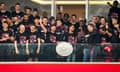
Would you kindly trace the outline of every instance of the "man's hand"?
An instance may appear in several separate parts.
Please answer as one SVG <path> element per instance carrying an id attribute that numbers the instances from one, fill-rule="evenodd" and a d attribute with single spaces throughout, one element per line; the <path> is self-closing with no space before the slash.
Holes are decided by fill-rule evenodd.
<path id="1" fill-rule="evenodd" d="M 40 52 L 40 50 L 38 48 L 36 52 L 38 55 Z"/>
<path id="2" fill-rule="evenodd" d="M 106 34 L 111 37 L 112 36 L 112 32 L 111 34 L 107 29 Z"/>
<path id="3" fill-rule="evenodd" d="M 84 38 L 87 38 L 91 36 L 88 34 L 84 36 L 86 37 Z"/>
<path id="4" fill-rule="evenodd" d="M 26 54 L 29 55 L 30 54 L 28 49 L 27 51 L 26 49 Z"/>
<path id="5" fill-rule="evenodd" d="M 110 2 L 107 2 L 108 5 L 111 5 Z"/>
<path id="6" fill-rule="evenodd" d="M 41 39 L 41 43 L 45 43 L 45 40 L 43 39 Z"/>
<path id="7" fill-rule="evenodd" d="M 21 53 L 17 50 L 16 49 L 16 54 L 20 54 Z"/>
<path id="8" fill-rule="evenodd" d="M 116 28 L 119 28 L 119 25 L 117 24 L 113 26 Z"/>
<path id="9" fill-rule="evenodd" d="M 112 7 L 112 4 L 109 2 L 106 3 L 111 7 Z"/>

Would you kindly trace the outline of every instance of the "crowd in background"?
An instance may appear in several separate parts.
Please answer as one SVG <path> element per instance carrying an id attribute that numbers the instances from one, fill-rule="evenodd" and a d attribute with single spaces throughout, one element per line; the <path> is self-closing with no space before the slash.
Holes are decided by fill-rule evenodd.
<path id="1" fill-rule="evenodd" d="M 118 2 L 114 0 L 113 5 L 112 5 L 108 3 L 111 7 L 108 14 L 108 18 L 106 18 L 103 16 L 93 16 L 90 21 L 86 20 L 85 18 L 77 17 L 77 15 L 76 14 L 72 14 L 71 16 L 67 13 L 60 13 L 62 12 L 57 13 L 56 18 L 55 17 L 51 17 L 49 18 L 46 16 L 39 16 L 39 12 L 37 8 L 35 8 L 33 9 L 28 6 L 27 5 L 24 9 L 24 12 L 21 11 L 21 7 L 20 3 L 16 3 L 12 12 L 7 11 L 6 9 L 6 5 L 5 3 L 1 3 L 0 6 L 0 43 L 2 44 L 13 43 L 15 49 L 14 49 L 16 54 L 20 54 L 21 52 L 19 48 L 18 49 L 18 44 L 27 44 L 20 48 L 25 47 L 24 49 L 27 55 L 30 55 L 30 57 L 34 57 L 34 55 L 31 55 L 30 52 L 30 50 L 32 46 L 27 46 L 30 44 L 35 44 L 37 43 L 38 45 L 35 50 L 38 55 L 40 52 L 40 44 L 50 43 L 57 44 L 64 41 L 73 44 L 82 43 L 86 44 L 87 43 L 89 44 L 88 47 L 83 50 L 83 61 L 88 61 L 88 59 L 89 53 L 94 49 L 96 53 L 98 51 L 95 49 L 99 48 L 99 50 L 102 47 L 96 47 L 92 48 L 94 44 L 98 43 L 98 44 L 102 46 L 105 44 L 107 44 L 112 45 L 112 49 L 111 46 L 110 46 L 103 48 L 101 49 L 103 49 L 109 53 L 107 55 L 112 57 L 115 61 L 118 61 L 120 54 L 119 44 L 117 43 L 120 43 L 120 8 L 118 8 Z M 4 54 L 6 50 L 4 48 L 2 52 L 2 56 Z M 114 44 L 111 43 L 116 43 Z M 91 56 L 94 57 L 96 56 Z"/>

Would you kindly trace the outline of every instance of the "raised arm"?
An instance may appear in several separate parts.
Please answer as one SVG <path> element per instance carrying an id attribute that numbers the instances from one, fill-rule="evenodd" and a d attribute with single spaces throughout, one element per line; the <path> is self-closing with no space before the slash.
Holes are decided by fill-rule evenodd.
<path id="1" fill-rule="evenodd" d="M 45 27 L 42 22 L 42 19 L 39 20 L 40 24 L 40 27 L 43 29 L 44 33 L 47 33 L 47 29 Z"/>

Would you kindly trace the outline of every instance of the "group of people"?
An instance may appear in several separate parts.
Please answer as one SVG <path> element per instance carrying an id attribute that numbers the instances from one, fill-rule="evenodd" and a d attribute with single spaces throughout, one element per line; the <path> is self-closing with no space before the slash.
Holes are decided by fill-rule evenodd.
<path id="1" fill-rule="evenodd" d="M 7 11 L 6 9 L 6 5 L 5 3 L 1 3 L 0 6 L 0 46 L 7 44 L 13 44 L 14 51 L 17 56 L 17 58 L 22 59 L 22 58 L 24 59 L 26 55 L 29 61 L 33 60 L 38 60 L 38 56 L 41 52 L 41 44 L 45 44 L 47 45 L 49 43 L 54 44 L 58 44 L 61 42 L 68 42 L 72 44 L 82 44 L 80 43 L 87 44 L 81 52 L 83 53 L 77 57 L 80 58 L 82 58 L 83 61 L 95 61 L 99 52 L 105 54 L 106 55 L 102 58 L 110 58 L 107 56 L 110 56 L 111 60 L 114 59 L 114 61 L 118 61 L 120 54 L 119 44 L 116 43 L 120 43 L 120 8 L 116 7 L 118 6 L 118 2 L 116 1 L 114 1 L 113 5 L 109 4 L 111 6 L 107 20 L 105 17 L 101 16 L 93 16 L 89 22 L 84 18 L 78 17 L 74 14 L 71 15 L 71 16 L 67 13 L 62 14 L 62 13 L 59 12 L 56 17 L 57 18 L 53 17 L 47 18 L 49 17 L 45 16 L 40 17 L 39 15 L 39 11 L 35 8 L 33 9 L 27 6 L 25 7 L 24 12 L 21 11 L 21 7 L 20 3 L 16 3 L 12 12 Z M 6 57 L 6 53 L 8 48 L 2 48 L 1 53 L 1 58 L 0 58 L 2 61 L 2 58 Z M 56 58 L 61 59 L 67 58 L 56 55 Z M 99 44 L 99 46 L 94 46 L 97 44 Z M 92 51 L 93 53 L 91 57 L 91 55 Z M 35 52 L 34 53 L 34 54 L 31 53 Z M 109 47 L 104 47 L 107 46 Z"/>

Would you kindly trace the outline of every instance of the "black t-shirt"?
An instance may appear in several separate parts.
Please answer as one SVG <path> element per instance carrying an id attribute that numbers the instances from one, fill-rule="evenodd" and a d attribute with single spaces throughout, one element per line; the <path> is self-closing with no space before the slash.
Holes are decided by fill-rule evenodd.
<path id="1" fill-rule="evenodd" d="M 79 24 L 75 30 L 76 35 L 78 32 L 83 31 L 85 33 L 89 32 L 87 31 L 87 27 L 88 26 L 84 25 L 81 27 Z M 82 28 L 82 29 L 81 30 L 81 28 Z"/>
<path id="2" fill-rule="evenodd" d="M 25 25 L 26 28 L 30 28 L 30 26 L 32 23 L 32 22 L 28 20 L 29 21 L 23 21 L 21 24 Z"/>
<path id="3" fill-rule="evenodd" d="M 24 13 L 22 11 L 18 13 L 15 11 L 14 11 L 11 13 L 12 17 L 19 17 L 17 18 L 22 19 L 20 18 L 24 16 Z"/>
<path id="4" fill-rule="evenodd" d="M 38 18 L 40 18 L 40 16 L 36 15 L 38 16 L 33 16 L 33 19 Z"/>
<path id="5" fill-rule="evenodd" d="M 42 28 L 40 26 L 36 26 L 37 31 L 40 33 L 42 32 Z"/>
<path id="6" fill-rule="evenodd" d="M 58 42 L 59 41 L 63 41 L 64 39 L 64 37 L 65 31 L 63 26 L 59 27 L 57 27 L 56 30 L 56 34 Z"/>
<path id="7" fill-rule="evenodd" d="M 116 7 L 111 7 L 113 8 L 110 8 L 108 16 L 111 17 L 118 17 L 118 22 L 120 22 L 120 8 Z"/>
<path id="8" fill-rule="evenodd" d="M 87 31 L 87 26 L 85 25 L 82 26 L 83 31 L 87 32 L 85 31 Z M 79 30 L 81 26 L 80 25 L 79 23 L 78 25 L 75 26 L 77 26 L 76 29 L 77 30 Z"/>
<path id="9" fill-rule="evenodd" d="M 74 26 L 76 30 L 79 26 L 79 23 L 77 22 L 75 23 L 70 23 L 69 26 L 71 25 L 75 25 Z"/>
<path id="10" fill-rule="evenodd" d="M 74 44 L 75 42 L 76 35 L 74 33 L 70 34 L 71 33 L 65 33 L 65 41 L 70 42 L 68 43 Z"/>
<path id="11" fill-rule="evenodd" d="M 113 30 L 113 34 L 116 34 L 114 35 L 119 36 L 119 33 L 117 29 L 115 28 L 111 29 Z"/>
<path id="12" fill-rule="evenodd" d="M 28 35 L 30 35 L 26 32 L 22 32 L 24 33 L 17 32 L 15 35 L 15 37 L 18 43 L 22 44 L 26 44 L 27 39 L 28 41 Z"/>
<path id="13" fill-rule="evenodd" d="M 9 30 L 12 31 L 13 35 L 15 31 L 14 32 L 14 27 L 13 26 L 9 26 Z"/>
<path id="14" fill-rule="evenodd" d="M 83 36 L 85 36 L 85 32 L 79 30 L 78 32 L 77 30 L 77 37 L 76 35 L 77 39 L 77 43 L 86 43 L 87 41 L 85 37 Z"/>
<path id="15" fill-rule="evenodd" d="M 46 43 L 56 43 L 57 41 L 56 33 L 47 32 L 46 35 Z"/>
<path id="16" fill-rule="evenodd" d="M 113 8 L 110 8 L 108 16 L 120 16 L 120 8 L 116 7 L 111 7 Z"/>
<path id="17" fill-rule="evenodd" d="M 1 12 L 0 13 L 0 20 L 5 17 L 5 18 L 9 17 L 10 18 L 11 17 L 11 13 L 8 11 L 4 12 L 5 13 Z"/>
<path id="18" fill-rule="evenodd" d="M 40 37 L 38 32 L 36 31 L 34 32 L 29 32 L 29 37 L 28 35 L 29 43 L 33 44 L 31 43 L 38 43 L 38 38 Z"/>
<path id="19" fill-rule="evenodd" d="M 110 42 L 112 43 L 116 43 L 120 42 L 119 39 L 120 41 L 119 37 L 119 33 L 117 29 L 113 27 L 113 29 L 111 29 L 112 36 L 110 38 Z"/>
<path id="20" fill-rule="evenodd" d="M 26 31 L 29 31 L 30 29 L 31 24 L 34 24 L 32 22 L 28 20 L 29 21 L 23 21 L 21 24 L 25 25 Z"/>
<path id="21" fill-rule="evenodd" d="M 105 43 L 110 42 L 110 39 L 108 35 L 106 34 L 102 35 L 104 34 L 100 34 L 101 42 L 101 43 Z"/>
<path id="22" fill-rule="evenodd" d="M 70 22 L 68 21 L 63 21 L 63 24 L 69 26 L 70 24 Z"/>
<path id="23" fill-rule="evenodd" d="M 36 26 L 37 32 L 38 32 L 41 39 L 45 39 L 45 34 L 41 27 L 40 26 Z"/>
<path id="24" fill-rule="evenodd" d="M 30 20 L 33 24 L 34 21 L 34 19 L 33 15 L 29 15 L 29 22 Z"/>
<path id="25" fill-rule="evenodd" d="M 99 31 L 100 25 L 100 23 L 98 21 L 96 24 L 96 27 Z"/>
<path id="26" fill-rule="evenodd" d="M 47 25 L 44 25 L 48 32 L 49 30 L 50 32 L 50 24 L 45 24 Z"/>
<path id="27" fill-rule="evenodd" d="M 12 29 L 14 30 L 15 34 L 19 29 L 20 24 L 14 24 L 12 27 Z"/>
<path id="28" fill-rule="evenodd" d="M 4 31 L 5 30 L 0 30 L 0 39 L 7 38 L 8 38 L 12 36 L 12 32 L 10 30 Z M 8 43 L 12 42 L 8 39 L 5 41 L 1 41 L 0 43 Z"/>
<path id="29" fill-rule="evenodd" d="M 118 37 L 117 36 L 113 34 L 110 38 L 110 42 L 113 43 L 119 43 L 120 42 Z"/>

